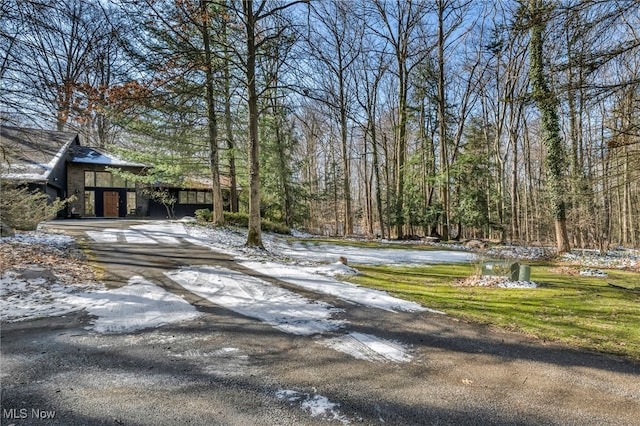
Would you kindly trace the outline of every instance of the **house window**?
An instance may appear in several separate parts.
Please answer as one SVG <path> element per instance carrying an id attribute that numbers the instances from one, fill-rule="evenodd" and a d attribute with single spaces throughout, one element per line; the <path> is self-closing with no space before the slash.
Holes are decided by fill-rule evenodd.
<path id="1" fill-rule="evenodd" d="M 178 204 L 212 204 L 212 193 L 207 191 L 179 191 L 178 196 Z"/>
<path id="2" fill-rule="evenodd" d="M 112 185 L 112 177 L 111 173 L 107 172 L 96 172 L 96 187 L 111 187 Z"/>
<path id="3" fill-rule="evenodd" d="M 91 171 L 85 171 L 84 174 L 84 186 L 87 187 L 95 187 L 95 172 Z"/>
<path id="4" fill-rule="evenodd" d="M 121 188 L 126 188 L 135 189 L 135 182 L 131 182 L 127 181 L 120 176 L 114 175 L 110 172 L 102 171 L 97 172 L 91 171 L 84 171 L 84 177 L 85 187 Z"/>
<path id="5" fill-rule="evenodd" d="M 122 188 L 126 187 L 126 183 L 124 179 L 121 177 L 116 175 L 112 175 L 112 185 L 113 187 Z"/>
<path id="6" fill-rule="evenodd" d="M 85 191 L 84 194 L 84 206 L 85 204 L 84 210 L 84 214 L 87 215 L 95 215 L 95 191 Z"/>
<path id="7" fill-rule="evenodd" d="M 136 198 L 136 193 L 134 192 L 127 192 L 127 212 L 130 214 L 136 214 L 137 203 Z"/>

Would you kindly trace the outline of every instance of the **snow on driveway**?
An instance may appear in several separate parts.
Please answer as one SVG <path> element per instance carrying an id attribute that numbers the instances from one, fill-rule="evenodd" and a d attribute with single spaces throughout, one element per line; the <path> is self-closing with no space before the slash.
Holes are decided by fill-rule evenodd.
<path id="1" fill-rule="evenodd" d="M 346 321 L 331 320 L 331 314 L 342 311 L 324 302 L 312 301 L 288 290 L 273 285 L 257 278 L 221 267 L 200 266 L 198 267 L 186 267 L 176 271 L 164 273 L 170 278 L 188 290 L 214 303 L 246 316 L 258 319 L 284 332 L 299 335 L 312 335 L 337 330 L 348 325 Z M 357 333 L 352 333 L 345 336 L 318 341 L 324 345 L 359 359 L 375 362 L 409 362 L 412 358 L 402 344 L 385 340 L 376 336 Z"/>
<path id="2" fill-rule="evenodd" d="M 84 310 L 95 317 L 90 328 L 100 333 L 124 333 L 192 319 L 200 315 L 196 308 L 181 298 L 140 277 L 132 277 L 126 286 L 117 289 L 107 290 L 94 284 L 80 285 L 67 285 L 57 282 L 52 282 L 43 278 L 25 279 L 9 270 L 0 277 L 0 286 L 2 293 L 0 300 L 1 320 L 8 322 L 13 322 L 46 317 L 63 315 Z"/>
<path id="3" fill-rule="evenodd" d="M 461 261 L 471 255 L 464 253 L 437 251 L 357 248 L 323 244 L 289 244 L 286 240 L 266 234 L 264 238 L 270 253 L 243 249 L 245 235 L 238 231 L 197 227 L 178 222 L 153 222 L 132 226 L 127 229 L 108 229 L 98 232 L 87 232 L 87 236 L 100 243 L 163 244 L 178 245 L 185 241 L 234 254 L 241 264 L 262 273 L 315 292 L 334 296 L 350 302 L 391 312 L 408 312 L 433 311 L 415 303 L 392 297 L 386 292 L 364 288 L 337 280 L 329 275 L 358 272 L 340 264 L 308 266 L 310 261 L 323 262 L 333 257 L 349 256 L 351 262 L 371 263 L 372 259 L 395 261 L 426 262 L 428 258 L 437 261 Z M 62 314 L 83 309 L 95 317 L 92 327 L 96 332 L 107 333 L 127 332 L 195 318 L 199 314 L 192 305 L 141 277 L 133 277 L 127 285 L 119 289 L 84 291 L 89 289 L 75 287 L 74 291 L 55 285 L 45 285 L 41 282 L 26 283 L 13 276 L 4 275 L 2 284 L 3 290 L 11 288 L 21 295 L 2 293 L 3 312 L 10 312 L 11 317 L 3 314 L 3 320 L 15 321 L 23 319 Z M 332 315 L 340 310 L 329 304 L 312 300 L 257 278 L 221 267 L 203 266 L 191 266 L 165 274 L 191 292 L 238 313 L 263 321 L 284 332 L 300 335 L 312 335 L 343 330 L 348 324 L 344 321 L 333 319 Z M 370 335 L 346 332 L 344 336 L 318 341 L 326 346 L 358 358 L 376 362 L 408 362 L 411 358 L 403 345 Z M 273 260 L 284 254 L 301 260 L 284 264 Z M 246 254 L 263 261 L 248 260 Z"/>
<path id="4" fill-rule="evenodd" d="M 240 264 L 268 276 L 275 277 L 283 281 L 319 293 L 331 295 L 347 301 L 392 312 L 403 311 L 407 312 L 428 311 L 435 313 L 443 313 L 426 308 L 417 303 L 403 300 L 391 296 L 386 292 L 357 286 L 351 283 L 341 282 L 329 277 L 317 274 L 323 272 L 323 268 L 298 266 L 294 267 L 289 265 L 266 261 L 262 262 L 252 261 L 241 261 Z"/>
<path id="5" fill-rule="evenodd" d="M 139 276 L 131 277 L 127 286 L 116 289 L 81 293 L 71 299 L 71 302 L 87 310 L 89 314 L 95 316 L 92 327 L 97 333 L 121 333 L 135 331 L 193 319 L 200 315 L 196 308 L 180 297 L 168 292 L 155 284 Z"/>
<path id="6" fill-rule="evenodd" d="M 175 271 L 164 273 L 170 278 L 189 291 L 209 300 L 214 303 L 246 316 L 259 319 L 285 332 L 300 335 L 309 335 L 336 330 L 342 326 L 342 321 L 331 319 L 332 314 L 341 311 L 328 304 L 310 300 L 285 289 L 270 284 L 257 278 L 221 267 L 209 266 L 191 266 Z"/>
<path id="7" fill-rule="evenodd" d="M 338 411 L 339 404 L 331 402 L 328 398 L 321 395 L 315 394 L 304 393 L 292 390 L 283 389 L 276 392 L 276 397 L 279 399 L 291 402 L 299 402 L 303 410 L 308 411 L 312 417 L 323 417 L 332 420 L 338 421 L 344 424 L 348 424 L 350 423 L 349 419 Z"/>
<path id="8" fill-rule="evenodd" d="M 389 361 L 399 363 L 411 361 L 412 357 L 408 354 L 405 346 L 399 343 L 381 339 L 375 336 L 361 333 L 354 332 L 343 336 L 321 341 L 319 343 L 352 356 L 357 359 L 365 360 L 373 362 L 387 362 Z"/>

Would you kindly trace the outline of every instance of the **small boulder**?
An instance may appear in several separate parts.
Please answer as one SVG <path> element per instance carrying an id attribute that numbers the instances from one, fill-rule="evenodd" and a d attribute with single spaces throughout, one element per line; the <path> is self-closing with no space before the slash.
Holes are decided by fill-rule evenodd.
<path id="1" fill-rule="evenodd" d="M 0 237 L 14 237 L 15 233 L 14 229 L 2 222 L 0 222 Z"/>

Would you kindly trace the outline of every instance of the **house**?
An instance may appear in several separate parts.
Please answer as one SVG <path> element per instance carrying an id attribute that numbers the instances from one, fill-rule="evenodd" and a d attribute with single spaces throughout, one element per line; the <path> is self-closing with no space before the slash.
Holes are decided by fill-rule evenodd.
<path id="1" fill-rule="evenodd" d="M 165 190 L 171 199 L 177 200 L 173 208 L 175 217 L 194 216 L 196 210 L 201 209 L 211 209 L 213 201 L 211 178 L 186 177 L 180 185 L 156 185 L 155 188 Z M 229 196 L 231 185 L 230 179 L 226 176 L 220 175 L 220 182 L 223 194 L 224 210 L 229 210 L 230 205 Z M 166 207 L 152 198 L 149 202 L 149 215 L 152 217 L 161 217 L 166 216 Z"/>
<path id="2" fill-rule="evenodd" d="M 4 182 L 10 182 L 28 185 L 30 190 L 39 190 L 49 195 L 50 199 L 67 198 L 66 185 L 66 155 L 71 147 L 79 145 L 79 139 L 77 133 L 28 129 L 0 126 L 0 178 Z"/>
<path id="3" fill-rule="evenodd" d="M 125 180 L 113 173 L 111 169 L 117 169 L 135 174 L 144 173 L 145 165 L 126 161 L 94 148 L 75 145 L 68 150 L 66 168 L 68 195 L 76 195 L 77 201 L 71 205 L 71 216 L 76 217 L 114 217 L 141 216 L 145 215 L 148 208 L 148 198 L 140 191 L 135 182 Z"/>
<path id="4" fill-rule="evenodd" d="M 162 204 L 150 198 L 147 191 L 138 184 L 124 179 L 111 171 L 117 169 L 135 174 L 145 173 L 148 166 L 124 160 L 97 148 L 81 146 L 78 133 L 0 126 L 0 181 L 26 185 L 49 194 L 51 199 L 65 199 L 75 195 L 75 200 L 65 212 L 60 212 L 60 217 L 125 217 L 129 216 L 167 218 L 167 210 Z M 211 208 L 212 201 L 211 187 L 202 182 L 188 181 L 187 186 L 156 185 L 166 190 L 176 199 L 174 210 L 177 217 L 194 215 L 196 209 Z M 229 188 L 228 179 L 220 182 L 224 185 Z"/>

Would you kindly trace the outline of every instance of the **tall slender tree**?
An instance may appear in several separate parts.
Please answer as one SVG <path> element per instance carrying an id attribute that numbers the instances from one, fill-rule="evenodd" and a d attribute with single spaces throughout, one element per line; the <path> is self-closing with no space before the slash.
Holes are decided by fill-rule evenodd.
<path id="1" fill-rule="evenodd" d="M 551 7 L 542 0 L 529 0 L 528 7 L 528 16 L 530 28 L 530 76 L 532 88 L 532 96 L 540 112 L 544 143 L 547 149 L 546 160 L 546 165 L 548 172 L 548 182 L 555 228 L 557 249 L 560 254 L 570 250 L 566 221 L 565 183 L 566 156 L 560 130 L 560 124 L 557 111 L 558 107 L 558 99 L 549 87 L 543 60 L 543 36 Z"/>

